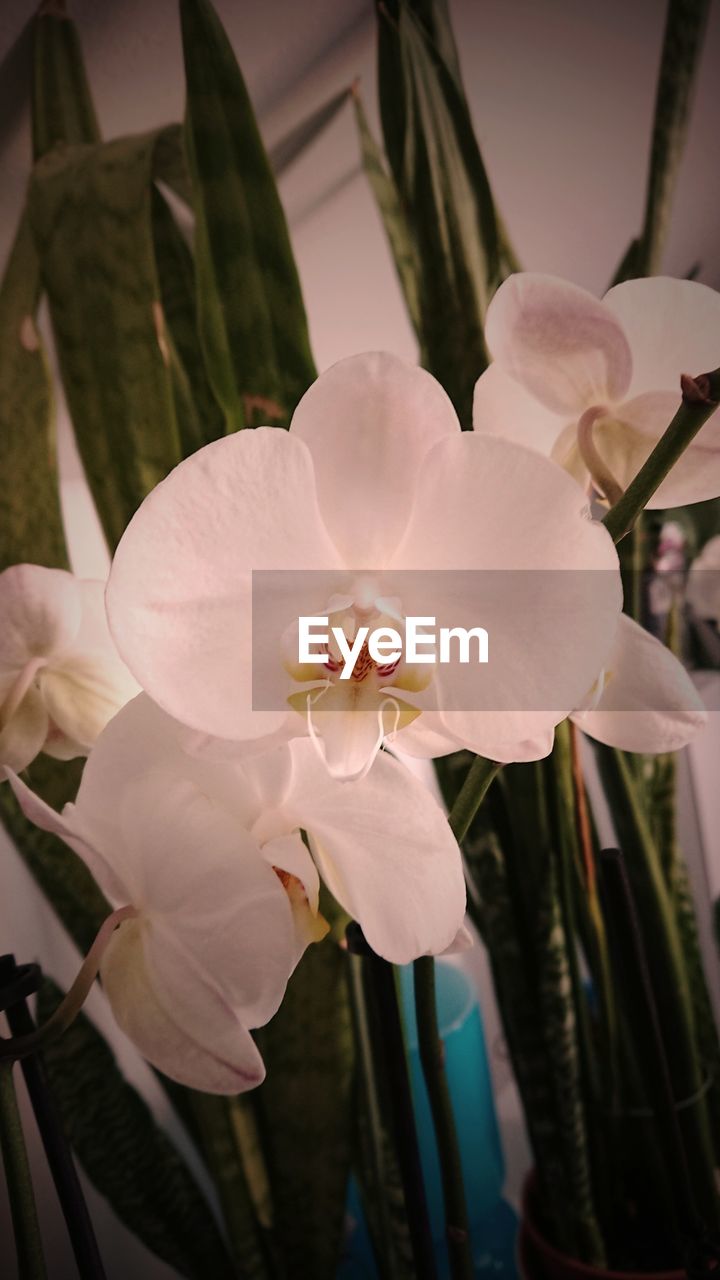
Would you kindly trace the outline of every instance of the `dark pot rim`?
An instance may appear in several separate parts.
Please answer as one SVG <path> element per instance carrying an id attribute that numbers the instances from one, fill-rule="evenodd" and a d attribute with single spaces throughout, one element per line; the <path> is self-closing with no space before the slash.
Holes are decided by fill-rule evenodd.
<path id="1" fill-rule="evenodd" d="M 534 1195 L 537 1185 L 537 1175 L 534 1168 L 528 1172 L 523 1185 L 521 1211 L 521 1225 L 518 1241 L 518 1261 L 522 1275 L 528 1275 L 524 1255 L 527 1242 L 545 1259 L 556 1275 L 574 1275 L 592 1280 L 685 1280 L 686 1272 L 682 1269 L 651 1271 L 628 1271 L 594 1267 L 560 1251 L 543 1236 L 535 1222 L 533 1212 Z"/>

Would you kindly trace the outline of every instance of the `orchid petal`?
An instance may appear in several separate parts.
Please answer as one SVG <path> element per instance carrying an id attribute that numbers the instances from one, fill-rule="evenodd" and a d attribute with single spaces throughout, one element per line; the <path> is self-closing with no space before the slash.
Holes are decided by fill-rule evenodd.
<path id="1" fill-rule="evenodd" d="M 588 519 L 586 499 L 576 483 L 548 459 L 497 437 L 469 433 L 434 446 L 418 479 L 415 507 L 395 560 L 397 568 L 440 569 L 452 564 L 454 572 L 435 576 L 429 588 L 427 575 L 408 575 L 402 590 L 408 615 L 434 615 L 438 626 L 483 626 L 489 635 L 489 662 L 484 666 L 455 664 L 437 668 L 437 705 L 444 732 L 463 741 L 479 754 L 501 760 L 526 757 L 527 744 L 535 739 L 547 744 L 549 731 L 577 705 L 610 652 L 621 604 L 616 552 L 607 531 Z M 523 749 L 522 757 L 513 755 L 513 740 Z M 494 572 L 462 574 L 463 569 Z"/>
<path id="2" fill-rule="evenodd" d="M 191 965 L 239 1012 L 248 1026 L 262 1025 L 277 1010 L 294 960 L 293 928 L 289 900 L 272 868 L 263 860 L 258 843 L 240 826 L 235 816 L 209 798 L 194 783 L 159 765 L 155 770 L 125 787 L 119 815 L 121 839 L 106 854 L 128 886 L 133 904 L 153 923 L 148 946 L 152 948 L 154 981 L 179 1012 L 183 1006 L 185 971 Z M 186 954 L 186 964 L 174 963 L 174 951 Z"/>
<path id="3" fill-rule="evenodd" d="M 79 629 L 81 616 L 81 597 L 77 581 L 71 574 L 63 570 L 47 568 L 32 564 L 17 564 L 0 573 L 0 611 L 2 615 L 2 627 L 0 631 L 0 675 L 19 671 L 31 659 L 45 659 L 71 645 Z"/>
<path id="4" fill-rule="evenodd" d="M 291 745 L 293 760 L 293 787 L 286 802 L 288 818 L 307 831 L 321 875 L 340 905 L 358 920 L 372 949 L 394 963 L 407 963 L 425 953 L 438 954 L 451 945 L 464 920 L 465 888 L 460 853 L 442 810 L 427 788 L 386 752 L 381 752 L 365 778 L 346 784 L 331 778 L 307 739 L 296 739 Z"/>
<path id="5" fill-rule="evenodd" d="M 41 698 L 35 689 L 30 688 L 25 694 L 20 704 L 4 725 L 0 719 L 0 766 L 6 766 L 16 771 L 23 771 L 43 748 L 49 729 L 49 719 Z"/>
<path id="6" fill-rule="evenodd" d="M 349 781 L 363 776 L 371 766 L 386 736 L 395 732 L 418 716 L 418 711 L 408 703 L 394 696 L 392 690 L 362 682 L 349 681 L 343 684 L 339 682 L 324 688 L 300 692 L 291 696 L 290 703 L 306 720 L 308 731 L 331 776 Z"/>
<path id="7" fill-rule="evenodd" d="M 192 989 L 196 1008 L 207 1011 L 198 1032 L 191 1019 L 176 1020 L 174 1007 L 166 1005 L 153 986 L 150 969 L 143 951 L 140 922 L 133 920 L 123 923 L 112 938 L 103 960 L 101 971 L 105 991 L 117 1022 L 149 1062 L 178 1083 L 209 1093 L 235 1094 L 257 1086 L 264 1078 L 265 1072 L 261 1057 L 249 1033 L 230 1008 L 224 1004 L 214 989 L 197 982 Z"/>
<path id="8" fill-rule="evenodd" d="M 312 454 L 322 517 L 346 564 L 352 568 L 382 568 L 402 534 L 411 506 L 416 477 L 424 455 L 441 437 L 459 434 L 459 423 L 449 397 L 431 374 L 388 353 L 368 353 L 341 361 L 322 374 L 301 399 L 291 421 L 291 435 L 303 440 Z"/>
<path id="9" fill-rule="evenodd" d="M 195 729 L 229 739 L 258 737 L 278 731 L 286 712 L 252 711 L 252 569 L 327 569 L 339 566 L 338 554 L 323 525 L 316 501 L 312 459 L 304 442 L 281 430 L 262 428 L 240 432 L 210 444 L 179 465 L 144 501 L 122 538 L 113 561 L 107 593 L 108 617 L 119 651 L 138 680 L 163 708 Z"/>
<path id="10" fill-rule="evenodd" d="M 559 435 L 566 426 L 567 416 L 548 408 L 518 380 L 507 373 L 500 361 L 495 361 L 483 373 L 475 385 L 473 405 L 473 429 L 477 432 L 489 432 L 549 456 Z"/>
<path id="11" fill-rule="evenodd" d="M 6 776 L 25 817 L 41 829 L 60 837 L 86 864 L 102 890 L 118 905 L 126 905 L 131 897 L 127 888 L 96 847 L 93 836 L 74 804 L 67 804 L 60 815 L 54 810 L 25 784 L 11 769 L 6 769 Z"/>
<path id="12" fill-rule="evenodd" d="M 630 280 L 614 287 L 605 295 L 604 304 L 622 326 L 632 349 L 633 373 L 628 395 L 634 397 L 646 392 L 671 391 L 679 398 L 681 373 L 696 376 L 717 367 L 720 344 L 720 293 L 698 282 L 666 277 L 653 277 L 646 279 Z M 712 423 L 703 428 L 704 437 L 709 427 L 717 445 L 720 436 L 720 425 Z"/>
<path id="13" fill-rule="evenodd" d="M 622 325 L 613 313 L 587 291 L 555 277 L 534 273 L 519 273 L 508 278 L 499 288 L 488 307 L 485 331 L 487 343 L 494 360 L 547 408 L 559 414 L 576 417 L 592 405 L 617 401 L 625 395 L 632 375 L 632 355 Z"/>
<path id="14" fill-rule="evenodd" d="M 588 709 L 576 711 L 571 718 L 585 733 L 603 743 L 626 751 L 653 753 L 674 751 L 687 745 L 706 721 L 707 715 L 688 673 L 668 648 L 623 613 L 619 621 L 616 641 L 610 656 L 600 698 L 595 703 L 593 693 L 588 696 Z"/>
<path id="15" fill-rule="evenodd" d="M 594 439 L 601 456 L 623 488 L 627 487 L 644 463 L 672 420 L 679 406 L 679 395 L 674 392 L 661 391 L 644 393 L 614 408 L 611 415 L 600 420 L 594 428 Z M 720 493 L 720 423 L 716 426 L 711 419 L 677 461 L 647 504 L 647 509 L 659 509 L 696 502 L 715 497 Z"/>

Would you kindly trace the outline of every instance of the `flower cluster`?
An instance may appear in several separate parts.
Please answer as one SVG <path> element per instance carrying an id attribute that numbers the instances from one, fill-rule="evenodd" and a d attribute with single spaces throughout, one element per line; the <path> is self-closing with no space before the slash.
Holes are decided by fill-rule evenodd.
<path id="1" fill-rule="evenodd" d="M 0 760 L 23 809 L 40 827 L 57 833 L 84 859 L 111 902 L 135 908 L 114 933 L 102 963 L 102 980 L 118 1021 L 151 1062 L 178 1080 L 206 1090 L 237 1092 L 262 1080 L 263 1065 L 250 1032 L 272 1017 L 305 947 L 328 932 L 319 907 L 321 884 L 361 927 L 374 951 L 398 964 L 465 944 L 465 892 L 460 852 L 438 803 L 393 754 L 435 757 L 464 747 L 498 762 L 540 759 L 551 751 L 555 727 L 568 716 L 600 741 L 634 751 L 667 751 L 684 745 L 705 718 L 685 669 L 663 645 L 624 615 L 617 552 L 604 526 L 592 519 L 591 500 L 626 485 L 674 414 L 681 371 L 701 368 L 720 344 L 718 295 L 683 281 L 642 281 L 618 287 L 601 303 L 566 283 L 531 275 L 512 277 L 498 292 L 488 312 L 488 342 L 495 361 L 477 385 L 475 431 L 462 432 L 447 395 L 429 374 L 385 353 L 353 357 L 323 373 L 298 405 L 289 430 L 250 429 L 211 443 L 179 465 L 144 501 L 117 548 L 106 593 L 108 633 L 99 586 L 31 565 L 0 574 Z M 491 691 L 471 701 L 452 671 L 379 663 L 363 651 L 349 680 L 340 679 L 333 663 L 293 663 L 282 633 L 270 638 L 263 660 L 283 694 L 280 708 L 260 710 L 253 705 L 252 573 L 321 570 L 322 597 L 303 588 L 287 605 L 287 617 L 325 615 L 351 640 L 359 628 L 424 613 L 413 584 L 421 570 L 438 574 L 436 613 L 451 620 L 455 610 L 503 637 L 493 651 Z M 91 749 L 76 802 L 57 815 L 17 775 L 41 749 L 64 758 Z M 712 427 L 686 455 L 656 496 L 662 505 L 720 494 L 720 438 Z M 526 575 L 522 599 L 490 588 L 477 600 L 468 571 Z M 537 707 L 529 693 L 551 673 L 551 705 Z"/>

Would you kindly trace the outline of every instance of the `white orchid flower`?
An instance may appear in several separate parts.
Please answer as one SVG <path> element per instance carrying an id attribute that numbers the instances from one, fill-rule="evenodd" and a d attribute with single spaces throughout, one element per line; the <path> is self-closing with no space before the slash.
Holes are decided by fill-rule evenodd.
<path id="1" fill-rule="evenodd" d="M 117 1021 L 150 1062 L 179 1082 L 211 1092 L 237 1092 L 261 1083 L 265 1070 L 249 1031 L 267 1022 L 279 1007 L 289 977 L 307 944 L 323 936 L 328 928 L 318 910 L 319 870 L 341 905 L 359 921 L 372 948 L 397 964 L 446 949 L 457 939 L 462 945 L 465 890 L 460 853 L 439 805 L 426 788 L 385 752 L 364 780 L 350 787 L 331 779 L 307 738 L 244 759 L 218 763 L 186 753 L 188 732 L 142 693 L 117 715 L 100 736 L 85 767 L 76 802 L 57 815 L 12 772 L 8 776 L 25 814 L 39 826 L 60 835 L 85 861 L 111 902 L 134 907 L 137 915 L 119 924 L 100 965 L 103 984 Z M 312 855 L 300 835 L 306 831 Z"/>
<path id="2" fill-rule="evenodd" d="M 679 405 L 681 374 L 697 376 L 716 367 L 720 350 L 720 294 L 700 283 L 661 277 L 628 281 L 612 288 L 601 301 L 579 287 L 552 276 L 520 272 L 504 282 L 494 296 L 486 316 L 486 339 L 493 362 L 475 386 L 474 430 L 495 433 L 550 455 L 586 486 L 592 474 L 597 490 L 615 501 L 614 487 L 626 488 L 668 426 Z M 720 420 L 710 420 L 690 445 L 650 500 L 649 507 L 658 508 L 697 502 L 720 494 Z"/>
<path id="3" fill-rule="evenodd" d="M 104 605 L 104 583 L 77 579 L 67 571 L 20 563 L 0 573 L 0 764 L 22 771 L 41 751 L 62 760 L 87 754 L 106 723 L 140 688 L 120 659 L 108 631 Z"/>
<path id="4" fill-rule="evenodd" d="M 707 713 L 689 675 L 681 663 L 664 644 L 623 613 L 619 621 L 615 642 L 606 666 L 582 705 L 570 718 L 586 734 L 607 745 L 628 751 L 652 754 L 677 750 L 687 745 L 707 720 Z"/>
<path id="5" fill-rule="evenodd" d="M 687 599 L 700 619 L 720 625 L 720 536 L 715 536 L 706 542 L 701 552 L 693 561 L 688 575 L 687 588 Z"/>
<path id="6" fill-rule="evenodd" d="M 179 465 L 146 499 L 128 527 L 115 556 L 107 592 L 108 617 L 118 648 L 142 685 L 168 712 L 204 735 L 253 744 L 310 733 L 333 776 L 362 777 L 386 737 L 413 754 L 434 755 L 463 746 L 499 762 L 539 758 L 551 749 L 554 728 L 582 698 L 609 654 L 621 602 L 616 552 L 605 529 L 589 520 L 585 494 L 560 469 L 528 449 L 485 435 L 462 432 L 448 396 L 429 374 L 388 354 L 370 354 L 344 360 L 323 374 L 302 398 L 288 432 L 266 428 L 244 431 L 212 443 Z M 362 620 L 428 614 L 417 571 L 436 571 L 434 610 L 450 624 L 479 625 L 489 630 L 491 650 L 487 673 L 468 694 L 467 670 L 412 668 L 404 663 L 379 664 L 364 650 L 352 679 L 342 680 L 331 662 L 312 672 L 289 664 L 278 632 L 253 647 L 251 579 L 253 570 L 324 571 L 315 595 L 299 571 L 296 582 L 306 591 L 282 622 L 329 612 L 346 619 L 350 636 Z M 269 669 L 283 691 L 274 709 L 253 709 L 253 664 Z M 524 573 L 523 587 L 513 591 L 511 570 Z M 467 570 L 487 570 L 481 587 Z"/>

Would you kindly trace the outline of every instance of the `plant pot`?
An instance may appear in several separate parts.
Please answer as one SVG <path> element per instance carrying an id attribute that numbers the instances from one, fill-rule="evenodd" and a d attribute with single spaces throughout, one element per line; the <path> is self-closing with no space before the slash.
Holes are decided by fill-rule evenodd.
<path id="1" fill-rule="evenodd" d="M 561 1252 L 549 1243 L 538 1226 L 536 1209 L 537 1179 L 533 1169 L 527 1177 L 523 1188 L 521 1218 L 517 1247 L 518 1269 L 522 1280 L 685 1280 L 686 1274 L 682 1269 L 655 1271 L 623 1271 L 594 1267 Z"/>

